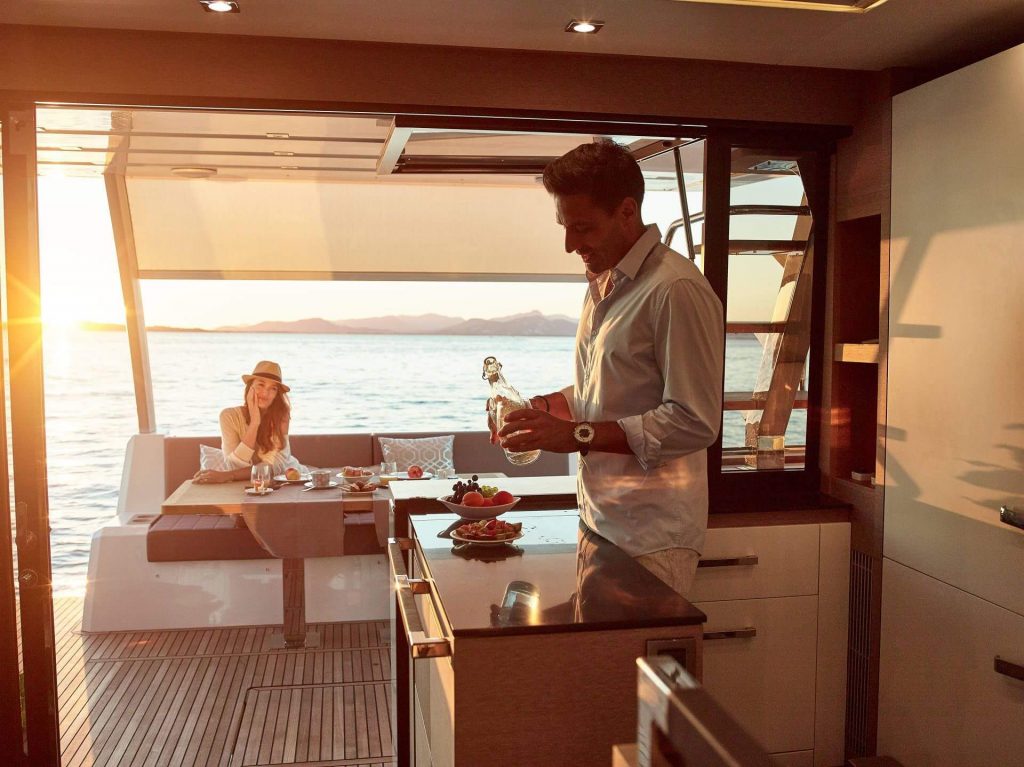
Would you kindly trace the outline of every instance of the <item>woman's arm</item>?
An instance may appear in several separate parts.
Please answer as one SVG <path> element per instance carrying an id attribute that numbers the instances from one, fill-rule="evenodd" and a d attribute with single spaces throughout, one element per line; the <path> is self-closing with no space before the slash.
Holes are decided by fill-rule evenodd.
<path id="1" fill-rule="evenodd" d="M 197 483 L 219 483 L 249 479 L 251 471 L 251 467 L 242 467 L 240 468 L 221 471 L 216 470 L 202 469 L 193 476 L 193 481 Z"/>
<path id="2" fill-rule="evenodd" d="M 226 460 L 232 469 L 241 469 L 251 466 L 255 452 L 255 436 L 250 437 L 248 432 L 253 431 L 253 421 L 245 426 L 244 418 L 237 408 L 228 408 L 220 413 L 220 423 L 222 439 L 222 451 Z M 251 438 L 251 443 L 246 441 Z"/>

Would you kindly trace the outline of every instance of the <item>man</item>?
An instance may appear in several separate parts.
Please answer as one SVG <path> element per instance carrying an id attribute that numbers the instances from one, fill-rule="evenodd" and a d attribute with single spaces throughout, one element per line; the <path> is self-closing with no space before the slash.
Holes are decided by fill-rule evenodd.
<path id="1" fill-rule="evenodd" d="M 640 215 L 645 183 L 635 159 L 623 148 L 607 140 L 582 145 L 549 164 L 544 173 L 544 186 L 555 199 L 557 221 L 565 230 L 565 249 L 582 257 L 589 283 L 576 336 L 575 384 L 561 391 L 530 399 L 533 409 L 513 411 L 498 436 L 503 447 L 515 451 L 580 452 L 578 495 L 581 518 L 589 528 L 616 544 L 684 597 L 692 582 L 707 527 L 706 448 L 715 442 L 721 424 L 724 342 L 723 307 L 703 275 L 691 261 L 661 244 L 657 225 L 645 226 Z"/>

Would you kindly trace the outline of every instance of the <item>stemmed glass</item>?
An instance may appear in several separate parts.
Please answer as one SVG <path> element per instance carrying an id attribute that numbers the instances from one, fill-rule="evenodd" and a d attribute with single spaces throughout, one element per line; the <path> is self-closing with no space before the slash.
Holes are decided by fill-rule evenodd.
<path id="1" fill-rule="evenodd" d="M 272 468 L 270 464 L 261 462 L 253 465 L 251 472 L 251 479 L 254 492 L 261 494 L 265 493 L 269 488 L 272 475 Z"/>

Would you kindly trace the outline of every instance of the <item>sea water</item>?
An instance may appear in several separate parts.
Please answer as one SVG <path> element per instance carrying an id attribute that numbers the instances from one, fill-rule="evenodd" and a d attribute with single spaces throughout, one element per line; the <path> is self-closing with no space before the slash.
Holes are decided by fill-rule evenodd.
<path id="1" fill-rule="evenodd" d="M 487 383 L 480 379 L 479 360 L 499 349 L 502 361 L 515 369 L 520 390 L 527 394 L 555 392 L 573 381 L 573 337 L 541 337 L 346 335 L 150 332 L 149 349 L 158 433 L 180 436 L 217 435 L 220 410 L 242 404 L 242 377 L 262 358 L 281 363 L 284 380 L 291 388 L 292 434 L 486 430 Z M 125 332 L 48 331 L 44 339 L 45 394 L 49 501 L 54 588 L 57 593 L 83 592 L 91 535 L 115 518 L 125 446 L 138 427 L 127 339 Z M 760 361 L 761 346 L 752 338 L 731 338 L 727 347 L 726 391 L 750 391 Z M 730 412 L 725 415 L 724 445 L 743 445 L 743 416 Z M 795 410 L 786 442 L 803 444 L 805 412 Z M 409 376 L 416 376 L 417 386 L 408 386 Z"/>

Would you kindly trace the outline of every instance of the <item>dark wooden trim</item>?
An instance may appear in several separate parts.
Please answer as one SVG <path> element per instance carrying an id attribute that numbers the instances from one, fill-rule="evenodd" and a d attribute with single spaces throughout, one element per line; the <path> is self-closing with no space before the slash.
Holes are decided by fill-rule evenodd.
<path id="1" fill-rule="evenodd" d="M 35 108 L 31 103 L 9 107 L 2 115 L 3 186 L 5 219 L 9 354 L 12 361 L 10 376 L 10 408 L 17 532 L 17 543 L 28 753 L 30 764 L 59 767 L 60 757 L 50 551 L 46 453 L 38 229 Z"/>
<path id="2" fill-rule="evenodd" d="M 731 147 L 729 142 L 717 137 L 709 137 L 705 145 L 704 172 L 704 201 L 705 223 L 703 246 L 705 276 L 722 303 L 723 317 L 727 316 L 727 305 L 728 291 L 731 158 Z M 709 492 L 713 495 L 722 482 L 722 429 L 720 424 L 719 434 L 713 447 L 708 450 L 707 467 L 709 482 Z M 721 386 L 724 391 L 724 369 Z"/>
<path id="3" fill-rule="evenodd" d="M 6 414 L 7 407 L 4 382 L 7 375 L 5 366 L 0 363 L 0 515 L 4 517 L 0 521 L 0 753 L 8 756 L 16 767 L 24 765 L 22 714 L 20 698 L 18 633 L 17 622 L 17 595 L 15 583 L 14 546 L 12 535 L 8 440 Z M 0 360 L 4 360 L 4 338 L 0 333 Z M 0 109 L 0 123 L 7 116 Z M 7 300 L 0 296 L 0 306 Z"/>
<path id="4" fill-rule="evenodd" d="M 813 279 L 813 297 L 811 311 L 811 339 L 809 361 L 809 387 L 806 443 L 808 447 L 805 467 L 808 477 L 808 486 L 817 487 L 820 482 L 820 444 L 822 432 L 823 375 L 826 362 L 823 345 L 826 320 L 826 292 L 827 288 L 831 199 L 831 156 L 834 152 L 834 146 L 799 161 L 801 170 L 806 176 L 805 186 L 813 219 L 817 223 L 813 234 L 815 257 Z"/>
<path id="5" fill-rule="evenodd" d="M 814 252 L 810 333 L 809 391 L 807 397 L 807 433 L 804 468 L 777 471 L 721 472 L 721 436 L 714 452 L 717 465 L 712 467 L 712 451 L 709 450 L 708 472 L 711 511 L 718 513 L 730 513 L 739 510 L 759 510 L 769 503 L 772 508 L 785 508 L 789 505 L 806 505 L 806 499 L 816 497 L 821 483 L 820 473 L 821 407 L 823 390 L 825 305 L 827 278 L 828 232 L 832 145 L 819 145 L 804 146 L 799 161 L 814 222 L 813 240 Z M 705 234 L 706 273 L 716 261 L 707 253 L 710 232 L 717 230 L 713 217 L 710 197 L 712 180 L 706 172 L 705 184 L 707 216 Z M 728 269 L 726 265 L 721 289 L 712 281 L 724 304 L 725 288 L 728 281 Z M 726 188 L 724 236 L 728 242 L 728 190 Z M 757 151 L 784 149 L 773 144 L 756 146 Z"/>
<path id="6" fill-rule="evenodd" d="M 846 523 L 850 522 L 850 511 L 846 505 L 828 508 L 817 507 L 806 509 L 793 510 L 785 509 L 759 512 L 739 511 L 732 513 L 716 513 L 709 515 L 708 529 L 721 528 L 807 524 Z"/>

